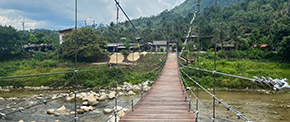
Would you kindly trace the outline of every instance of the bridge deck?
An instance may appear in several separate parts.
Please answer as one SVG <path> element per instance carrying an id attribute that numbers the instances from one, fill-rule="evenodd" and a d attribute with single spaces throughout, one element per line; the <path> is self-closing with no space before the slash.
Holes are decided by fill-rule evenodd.
<path id="1" fill-rule="evenodd" d="M 144 99 L 139 101 L 134 107 L 134 111 L 130 111 L 122 118 L 121 118 L 120 122 L 195 122 L 195 117 L 192 111 L 188 113 L 188 101 L 185 101 L 183 92 L 183 88 L 180 81 L 179 81 L 177 61 L 176 54 L 174 53 L 169 54 L 169 55 L 163 71 L 161 75 L 152 88 L 144 98 Z"/>

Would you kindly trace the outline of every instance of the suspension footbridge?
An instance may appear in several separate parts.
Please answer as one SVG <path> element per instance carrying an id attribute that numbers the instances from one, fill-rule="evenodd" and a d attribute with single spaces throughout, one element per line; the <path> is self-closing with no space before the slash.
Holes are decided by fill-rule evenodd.
<path id="1" fill-rule="evenodd" d="M 199 98 L 199 90 L 201 90 L 208 94 L 212 99 L 212 109 L 208 109 L 206 110 L 212 112 L 212 115 L 209 115 L 211 121 L 216 122 L 216 104 L 219 104 L 224 107 L 234 115 L 241 121 L 250 122 L 250 119 L 243 115 L 243 113 L 236 109 L 225 101 L 217 97 L 215 90 L 216 75 L 222 75 L 247 80 L 261 85 L 270 87 L 275 90 L 290 89 L 287 79 L 274 79 L 270 78 L 266 79 L 265 77 L 259 78 L 258 77 L 250 78 L 219 72 L 216 70 L 216 48 L 215 46 L 214 66 L 214 70 L 201 69 L 199 66 L 199 55 L 197 55 L 197 66 L 195 67 L 188 66 L 178 61 L 180 56 L 178 55 L 183 53 L 181 52 L 171 53 L 167 52 L 164 58 L 160 59 L 161 61 L 155 68 L 141 75 L 148 75 L 150 72 L 151 77 L 146 80 L 153 80 L 151 89 L 145 93 L 143 83 L 143 80 L 136 84 L 142 84 L 140 87 L 141 97 L 136 103 L 135 99 L 128 103 L 131 108 L 125 112 L 125 115 L 120 116 L 120 112 L 124 112 L 124 110 L 119 110 L 118 101 L 119 92 L 118 87 L 125 81 L 118 81 L 111 83 L 105 84 L 96 88 L 91 88 L 83 90 L 74 89 L 74 92 L 60 95 L 56 97 L 39 100 L 34 104 L 27 106 L 18 107 L 11 111 L 0 111 L 0 119 L 5 120 L 8 118 L 13 118 L 14 114 L 42 105 L 47 105 L 52 102 L 65 98 L 72 98 L 74 101 L 74 105 L 72 108 L 72 114 L 67 116 L 71 119 L 65 121 L 80 121 L 80 118 L 86 116 L 83 112 L 78 112 L 81 108 L 77 101 L 77 96 L 85 92 L 99 91 L 103 88 L 111 87 L 113 92 L 109 93 L 115 95 L 109 99 L 116 101 L 113 107 L 113 113 L 109 121 L 132 122 L 140 122 L 144 121 L 149 122 L 195 122 L 200 121 L 199 117 L 200 107 L 205 108 Z M 38 74 L 6 77 L 0 77 L 0 80 L 8 79 L 32 77 L 51 76 L 63 74 L 70 74 L 71 78 L 77 83 L 79 74 L 84 73 L 98 71 L 104 69 L 78 70 L 77 64 L 78 46 L 77 37 L 76 35 L 75 44 L 75 67 L 74 71 L 63 72 L 42 74 Z M 212 92 L 200 84 L 200 82 L 190 76 L 189 73 L 183 69 L 187 68 L 201 72 L 208 72 L 213 74 L 214 83 Z M 133 27 L 144 40 L 143 36 L 131 21 L 117 0 L 114 0 L 116 3 L 118 13 L 120 8 Z M 195 19 L 199 15 L 200 9 L 200 0 L 198 0 L 198 6 L 190 25 L 192 25 Z M 189 82 L 194 83 L 197 88 L 195 92 L 189 85 Z M 193 28 L 190 27 L 185 43 L 186 43 Z M 100 100 L 100 98 L 96 98 L 91 101 L 95 103 Z M 76 25 L 75 29 L 77 30 L 77 13 L 76 16 Z M 95 104 L 95 108 L 92 108 L 92 110 L 99 108 Z M 198 46 L 198 54 L 200 51 L 200 46 Z M 139 66 L 145 68 L 142 70 L 146 69 L 146 66 Z M 117 23 L 119 18 L 117 13 Z M 181 50 L 186 49 L 183 46 Z M 201 45 L 199 41 L 197 45 Z M 133 67 L 139 67 L 138 65 Z M 127 105 L 122 107 L 128 107 Z M 216 40 L 215 45 L 216 47 Z"/>
<path id="2" fill-rule="evenodd" d="M 135 105 L 133 109 L 129 112 L 122 118 L 121 117 L 121 122 L 140 122 L 144 121 L 149 122 L 195 122 L 195 116 L 192 112 L 192 110 L 190 106 L 190 102 L 186 98 L 185 90 L 183 86 L 182 82 L 180 82 L 177 62 L 177 58 L 176 53 L 170 53 L 166 62 L 163 70 L 160 76 L 152 87 L 150 91 Z"/>

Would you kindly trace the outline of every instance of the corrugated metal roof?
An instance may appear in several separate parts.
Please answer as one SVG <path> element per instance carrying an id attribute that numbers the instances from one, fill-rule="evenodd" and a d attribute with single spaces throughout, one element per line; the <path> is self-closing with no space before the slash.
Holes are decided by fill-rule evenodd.
<path id="1" fill-rule="evenodd" d="M 153 41 L 153 45 L 167 45 L 167 41 Z"/>
<path id="2" fill-rule="evenodd" d="M 118 46 L 117 43 L 108 43 L 107 46 L 110 47 L 117 47 Z"/>

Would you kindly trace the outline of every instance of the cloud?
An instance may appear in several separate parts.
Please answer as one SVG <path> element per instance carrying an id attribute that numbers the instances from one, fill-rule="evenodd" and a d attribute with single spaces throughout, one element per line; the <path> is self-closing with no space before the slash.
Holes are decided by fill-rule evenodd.
<path id="1" fill-rule="evenodd" d="M 1 20 L 1 24 L 9 24 L 14 26 L 19 29 L 21 26 L 20 20 L 24 18 L 27 23 L 27 28 L 38 28 L 59 29 L 63 29 L 74 26 L 74 0 L 1 0 L 0 3 L 1 14 L 0 12 Z M 94 20 L 96 24 L 102 23 L 107 24 L 113 21 L 114 23 L 116 20 L 116 8 L 114 0 L 78 0 L 78 26 L 83 26 L 86 19 L 88 24 L 92 24 Z M 166 9 L 171 9 L 175 6 L 185 1 L 186 0 L 120 0 L 120 3 L 123 8 L 132 19 L 142 17 L 155 15 L 161 12 Z M 126 19 L 124 15 L 120 12 L 120 21 L 125 21 Z M 14 14 L 2 14 L 5 12 L 9 12 Z"/>
<path id="2" fill-rule="evenodd" d="M 0 24 L 3 25 L 11 25 L 18 29 L 22 29 L 23 28 L 22 26 L 22 22 L 24 22 L 25 28 L 28 29 L 32 29 L 40 27 L 46 24 L 46 22 L 44 21 L 38 21 L 32 20 L 28 18 L 26 18 L 22 16 L 20 16 L 24 13 L 22 12 L 17 10 L 11 9 L 1 9 L 0 7 Z"/>

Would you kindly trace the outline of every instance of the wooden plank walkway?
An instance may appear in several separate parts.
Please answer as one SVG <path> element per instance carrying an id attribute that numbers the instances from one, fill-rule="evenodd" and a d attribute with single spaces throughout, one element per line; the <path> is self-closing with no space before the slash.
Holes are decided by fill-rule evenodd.
<path id="1" fill-rule="evenodd" d="M 185 101 L 184 93 L 183 92 L 183 88 L 179 79 L 178 69 L 177 62 L 176 53 L 170 53 L 169 55 L 163 71 L 161 75 L 152 88 L 144 98 L 144 99 L 139 101 L 134 107 L 134 111 L 129 111 L 125 116 L 121 118 L 120 122 L 195 122 L 195 116 L 193 112 L 194 111 L 188 112 L 189 104 L 188 106 L 188 101 Z"/>

